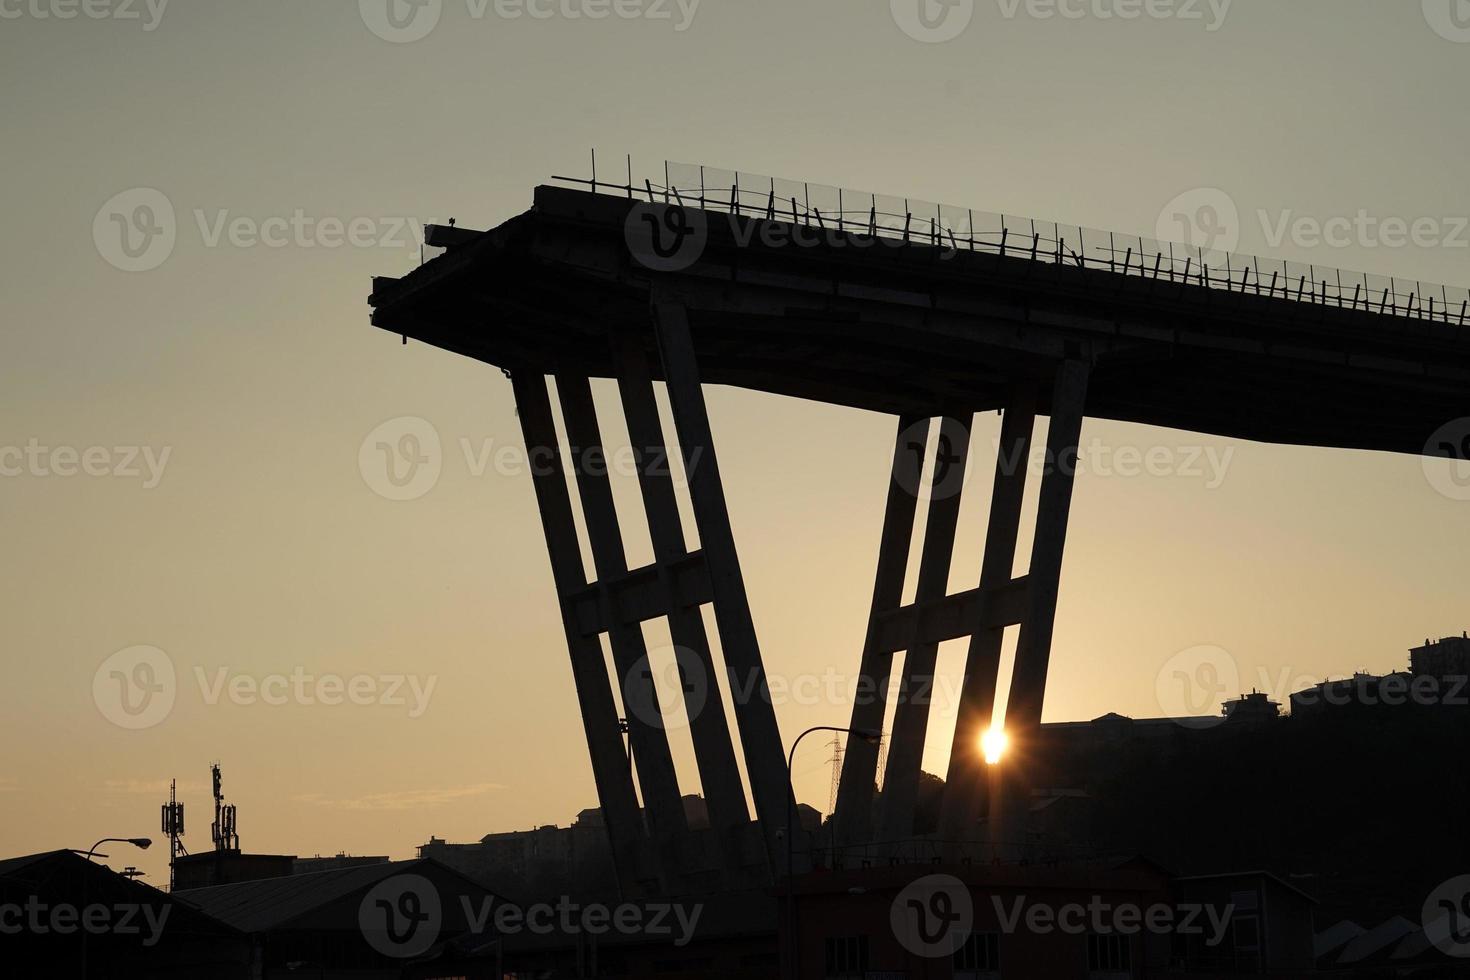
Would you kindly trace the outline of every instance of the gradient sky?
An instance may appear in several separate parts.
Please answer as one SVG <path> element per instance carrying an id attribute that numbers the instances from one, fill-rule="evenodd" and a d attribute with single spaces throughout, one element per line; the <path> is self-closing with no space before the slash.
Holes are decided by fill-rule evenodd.
<path id="1" fill-rule="evenodd" d="M 1239 208 L 1242 251 L 1470 286 L 1468 214 L 1470 31 L 1416 2 L 1235 0 L 1223 20 L 1101 18 L 1110 0 L 1073 19 L 998 0 L 976 0 L 968 28 L 944 44 L 906 37 L 886 3 L 839 0 L 702 0 L 683 31 L 677 4 L 666 18 L 475 17 L 465 0 L 445 0 L 437 28 L 411 44 L 382 40 L 347 0 L 188 0 L 136 19 L 53 18 L 54 0 L 0 0 L 0 71 L 4 93 L 0 447 L 142 447 L 169 454 L 162 478 L 21 473 L 0 478 L 5 683 L 0 684 L 0 856 L 87 845 L 101 836 L 154 834 L 170 777 L 180 779 L 193 851 L 208 848 L 208 764 L 219 759 L 247 851 L 408 855 L 432 834 L 457 840 L 570 819 L 596 802 L 529 478 L 520 472 L 474 474 L 462 450 L 520 446 L 509 385 L 497 370 L 368 327 L 369 277 L 412 268 L 419 250 L 396 218 L 489 227 L 529 207 L 533 187 L 554 173 L 586 175 L 589 146 L 658 173 L 665 157 L 1151 235 L 1167 202 L 1196 188 L 1222 188 Z M 1470 503 L 1437 491 L 1416 457 L 1269 446 L 1089 421 L 1084 443 L 1231 454 L 1224 479 L 1084 473 L 1077 486 L 1045 716 L 1163 715 L 1155 681 L 1172 656 L 1203 644 L 1228 650 L 1242 685 L 1287 694 L 1293 682 L 1403 666 L 1409 645 L 1470 626 L 1464 586 Z M 893 423 L 882 416 L 715 388 L 707 394 L 755 619 L 769 673 L 785 679 L 855 671 L 871 587 Z M 406 705 L 210 703 L 195 676 L 407 675 L 436 687 L 419 717 Z M 430 421 L 444 446 L 439 482 L 415 501 L 388 501 L 365 481 L 358 450 L 379 423 L 408 415 Z M 93 699 L 93 676 L 113 653 L 140 644 L 165 650 L 179 674 L 172 712 L 146 730 L 115 725 Z M 120 271 L 94 237 L 94 220 L 114 194 L 156 188 L 176 211 L 176 247 L 151 272 Z M 1375 218 L 1439 219 L 1445 241 L 1391 248 L 1374 238 L 1343 247 L 1270 241 L 1259 216 L 1355 217 L 1362 209 Z M 210 243 L 221 216 L 257 224 L 300 212 L 309 219 L 369 219 L 381 246 Z M 978 571 L 990 462 L 979 448 L 951 583 L 969 589 Z M 822 697 L 777 705 L 783 734 L 847 720 L 846 699 Z M 796 761 L 798 795 L 825 810 L 831 772 L 814 737 Z M 166 880 L 166 848 L 112 856 Z M 686 734 L 674 738 L 683 785 L 698 788 Z M 943 773 L 948 737 L 931 737 L 925 768 Z M 957 672 L 963 646 L 943 649 L 940 669 Z M 989 447 L 997 419 L 977 423 L 977 447 Z M 631 560 L 647 558 L 647 541 L 629 533 Z"/>

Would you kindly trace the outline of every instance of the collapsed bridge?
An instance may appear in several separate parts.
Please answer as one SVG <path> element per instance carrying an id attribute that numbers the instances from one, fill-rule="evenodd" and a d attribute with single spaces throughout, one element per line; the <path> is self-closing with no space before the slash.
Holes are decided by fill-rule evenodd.
<path id="1" fill-rule="evenodd" d="M 1074 459 L 1086 416 L 1270 442 L 1465 457 L 1470 447 L 1436 437 L 1449 422 L 1470 416 L 1470 293 L 1045 223 L 690 167 L 670 167 L 660 185 L 582 181 L 537 187 L 531 209 L 486 232 L 430 225 L 426 244 L 441 253 L 404 277 L 373 280 L 373 325 L 502 368 L 511 377 L 526 445 L 550 462 L 533 476 L 599 798 L 624 890 L 649 892 L 766 881 L 783 865 L 793 796 L 727 509 L 702 385 L 724 384 L 884 413 L 895 418 L 895 442 L 861 674 L 882 694 L 898 653 L 904 653 L 882 793 L 874 797 L 878 750 L 869 738 L 849 737 L 831 832 L 839 845 L 870 845 L 911 837 L 929 706 L 902 695 L 932 676 L 940 642 L 970 639 L 938 836 L 955 842 L 1015 825 L 974 747 L 992 722 L 1004 629 L 1020 627 L 1004 728 L 1022 750 L 1040 725 L 1073 484 Z M 755 814 L 748 808 L 717 683 L 689 720 L 711 827 L 689 830 L 647 663 L 640 623 L 666 617 L 682 672 L 754 680 L 754 694 L 732 704 Z M 949 595 L 947 587 L 974 413 L 999 409 L 1004 415 L 982 564 L 973 589 Z M 616 379 L 656 561 L 629 569 L 605 467 L 594 465 L 604 445 L 588 379 Z M 1049 417 L 1043 474 L 1028 570 L 1014 574 L 1030 444 L 1038 414 Z M 700 546 L 687 551 L 654 384 L 666 383 Z M 914 603 L 901 603 L 919 499 L 928 507 Z M 853 731 L 880 730 L 888 707 L 880 695 L 853 707 Z M 587 581 L 566 472 L 574 479 L 596 571 Z M 553 376 L 570 446 L 560 447 L 545 377 Z M 699 608 L 711 604 L 724 663 L 717 665 Z M 932 487 L 919 487 L 933 427 L 939 428 Z M 603 661 L 603 634 L 622 680 L 619 707 Z M 639 792 L 621 743 L 626 723 Z"/>

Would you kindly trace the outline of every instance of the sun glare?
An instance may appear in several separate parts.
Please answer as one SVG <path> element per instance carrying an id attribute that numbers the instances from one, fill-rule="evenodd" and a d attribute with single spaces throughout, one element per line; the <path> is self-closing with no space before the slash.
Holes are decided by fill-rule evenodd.
<path id="1" fill-rule="evenodd" d="M 991 729 L 984 733 L 981 739 L 981 748 L 986 764 L 997 764 L 1002 757 L 1006 748 L 1008 740 L 1005 732 L 1000 729 Z"/>

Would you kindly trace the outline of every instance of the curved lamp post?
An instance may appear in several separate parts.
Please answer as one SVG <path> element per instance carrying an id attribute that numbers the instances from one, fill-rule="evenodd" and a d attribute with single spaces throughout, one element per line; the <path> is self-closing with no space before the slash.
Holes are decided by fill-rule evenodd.
<path id="1" fill-rule="evenodd" d="M 857 729 L 834 726 L 815 726 L 805 730 L 796 738 L 788 755 L 787 782 L 789 788 L 786 829 L 787 845 L 786 876 L 789 939 L 788 958 L 790 974 L 793 978 L 798 974 L 796 960 L 799 950 L 796 934 L 795 898 L 793 885 L 795 792 L 792 783 L 792 772 L 795 752 L 802 739 L 813 732 L 826 731 L 853 735 L 871 744 L 876 744 L 881 740 L 882 732 L 871 729 Z"/>
<path id="2" fill-rule="evenodd" d="M 150 847 L 152 842 L 150 838 L 105 838 L 98 841 L 86 852 L 86 858 L 89 862 L 93 855 L 102 844 L 112 842 L 126 843 L 131 844 L 141 849 L 145 850 Z"/>
<path id="3" fill-rule="evenodd" d="M 130 844 L 144 850 L 150 847 L 152 842 L 150 838 L 104 838 L 96 842 L 84 855 L 89 864 L 98 847 L 110 842 L 125 843 Z M 84 927 L 81 931 L 81 975 L 85 980 L 87 976 L 88 942 L 88 933 Z M 86 889 L 87 879 L 85 873 L 82 878 L 81 888 L 82 904 L 82 914 L 85 914 L 86 904 Z"/>

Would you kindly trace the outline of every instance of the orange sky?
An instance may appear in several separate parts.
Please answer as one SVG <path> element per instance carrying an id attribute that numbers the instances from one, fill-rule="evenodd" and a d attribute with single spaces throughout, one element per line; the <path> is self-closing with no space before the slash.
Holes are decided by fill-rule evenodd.
<path id="1" fill-rule="evenodd" d="M 247 851 L 408 855 L 431 834 L 457 840 L 571 818 L 595 801 L 530 482 L 512 463 L 520 438 L 508 383 L 495 368 L 381 334 L 367 325 L 370 276 L 400 273 L 418 261 L 408 219 L 486 228 L 528 208 L 532 187 L 552 173 L 583 173 L 589 145 L 646 162 L 675 158 L 1151 235 L 1169 201 L 1196 188 L 1222 188 L 1237 207 L 1241 250 L 1451 284 L 1470 284 L 1466 249 L 1448 232 L 1434 244 L 1269 242 L 1283 216 L 1437 218 L 1442 230 L 1470 211 L 1470 191 L 1456 166 L 1470 147 L 1461 107 L 1470 47 L 1435 32 L 1417 6 L 1345 0 L 1236 0 L 1217 31 L 1190 22 L 1038 19 L 979 1 L 966 32 L 940 45 L 908 38 L 881 4 L 704 1 L 684 31 L 659 20 L 478 19 L 449 1 L 434 32 L 408 44 L 377 38 L 352 5 L 198 2 L 168 6 L 152 31 L 124 20 L 12 18 L 0 26 L 0 70 L 7 88 L 4 201 L 5 330 L 0 335 L 0 451 L 30 447 L 45 464 L 0 477 L 6 683 L 0 686 L 0 856 L 89 844 L 101 836 L 154 834 L 170 777 L 180 779 L 194 851 L 208 847 L 208 764 L 219 759 Z M 1417 458 L 1268 446 L 1092 421 L 1083 434 L 1108 459 L 1124 448 L 1220 463 L 1202 475 L 1084 472 L 1076 490 L 1046 718 L 1162 714 L 1156 680 L 1172 656 L 1203 644 L 1227 650 L 1240 684 L 1279 693 L 1327 676 L 1403 666 L 1409 645 L 1470 626 L 1463 585 L 1470 503 L 1437 491 Z M 886 417 L 717 388 L 707 396 L 766 668 L 794 693 L 776 706 L 783 733 L 847 720 L 847 688 L 864 632 L 893 425 Z M 439 479 L 416 500 L 387 500 L 364 479 L 359 450 L 384 421 L 423 418 L 440 438 Z M 141 644 L 163 651 L 176 674 L 172 706 L 150 727 L 127 729 L 100 710 L 93 684 L 108 657 Z M 145 272 L 98 244 L 110 201 L 140 188 L 157 190 L 175 213 L 170 254 Z M 962 515 L 951 587 L 972 588 L 978 571 L 995 416 L 976 423 L 976 463 Z M 799 796 L 825 809 L 831 772 L 815 736 L 796 761 Z M 166 856 L 161 849 L 113 855 L 163 880 Z M 673 738 L 682 782 L 698 788 L 686 732 Z M 614 392 L 595 385 L 607 432 L 618 431 Z M 932 737 L 925 767 L 942 773 L 949 740 Z M 940 671 L 956 673 L 963 644 L 942 649 Z M 628 532 L 630 561 L 648 560 L 648 542 Z M 622 482 L 618 505 L 633 515 L 637 491 Z M 948 731 L 942 702 L 930 731 Z"/>

